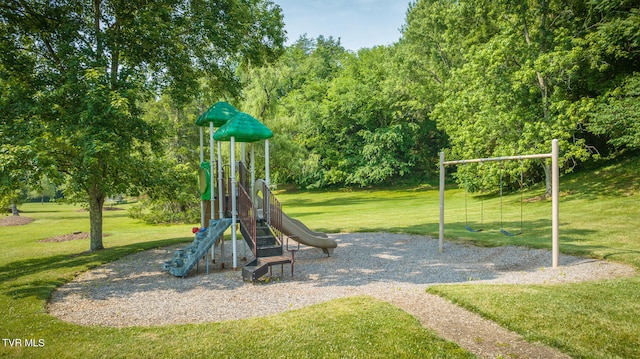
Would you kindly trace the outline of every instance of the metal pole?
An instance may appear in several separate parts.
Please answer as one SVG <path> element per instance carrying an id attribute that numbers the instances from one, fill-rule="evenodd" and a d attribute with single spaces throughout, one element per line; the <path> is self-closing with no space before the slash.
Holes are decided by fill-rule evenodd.
<path id="1" fill-rule="evenodd" d="M 236 229 L 237 221 L 237 211 L 236 188 L 236 176 L 235 153 L 235 137 L 232 136 L 230 142 L 230 163 L 231 192 L 232 214 L 232 241 L 233 269 L 237 269 L 237 246 L 236 242 L 237 238 L 237 227 Z"/>
<path id="2" fill-rule="evenodd" d="M 210 122 L 209 131 L 209 137 L 210 143 L 209 147 L 210 151 L 209 150 L 210 160 L 210 195 L 210 219 L 214 219 L 215 207 L 214 194 L 215 196 L 215 180 L 214 176 L 215 172 L 214 167 L 215 164 L 214 149 L 215 144 L 213 136 L 214 136 L 214 127 L 213 122 Z"/>
<path id="3" fill-rule="evenodd" d="M 552 142 L 552 265 L 554 269 L 559 266 L 559 256 L 559 147 L 558 140 L 554 139 Z"/>
<path id="4" fill-rule="evenodd" d="M 269 156 L 270 156 L 269 149 L 269 139 L 265 140 L 265 180 L 268 186 L 269 185 L 271 184 L 270 179 L 270 168 L 269 170 L 270 165 Z"/>
<path id="5" fill-rule="evenodd" d="M 204 162 L 204 131 L 202 127 L 199 127 L 200 143 L 200 163 Z M 204 200 L 201 199 L 201 228 L 205 228 L 205 207 Z"/>
<path id="6" fill-rule="evenodd" d="M 270 167 L 269 158 L 269 141 L 267 138 L 265 141 L 265 179 L 267 190 L 270 186 L 270 174 L 269 165 Z M 271 219 L 270 214 L 271 216 L 270 208 L 271 210 L 270 201 L 270 197 L 267 192 L 263 191 L 263 200 L 265 204 L 263 211 L 264 211 L 263 215 L 266 220 L 271 224 Z"/>
<path id="7" fill-rule="evenodd" d="M 213 136 L 214 136 L 214 126 L 213 122 L 209 122 L 209 139 L 210 143 L 209 145 L 210 179 L 209 183 L 210 189 L 210 215 L 209 222 L 206 227 L 210 226 L 211 222 L 215 217 L 215 199 L 214 201 L 215 193 L 215 172 L 214 168 L 215 164 L 215 147 L 214 149 L 215 143 Z M 214 260 L 215 258 L 215 244 L 211 248 L 211 259 Z M 209 262 L 207 257 L 207 275 L 209 271 Z"/>
<path id="8" fill-rule="evenodd" d="M 219 140 L 217 143 L 218 155 L 217 153 L 218 159 L 217 163 L 218 175 L 218 187 L 219 209 L 219 219 L 225 218 L 224 209 L 223 205 L 225 193 L 223 193 L 223 181 L 222 154 L 222 148 L 221 143 Z M 221 266 L 224 270 L 225 253 L 224 246 L 224 234 L 221 234 L 222 238 L 220 244 L 220 250 Z"/>
<path id="9" fill-rule="evenodd" d="M 440 152 L 440 169 L 439 178 L 440 200 L 440 206 L 439 229 L 439 246 L 438 248 L 439 252 L 443 252 L 444 232 L 444 204 L 445 182 L 445 168 L 444 164 L 445 160 L 445 156 L 444 152 Z"/>
<path id="10" fill-rule="evenodd" d="M 219 209 L 219 217 L 220 219 L 225 217 L 224 212 L 223 201 L 224 203 L 223 196 L 225 195 L 223 192 L 223 180 L 222 155 L 222 151 L 221 142 L 219 141 L 217 142 L 218 156 L 217 154 L 218 159 L 217 163 L 218 175 L 218 187 Z"/>
<path id="11" fill-rule="evenodd" d="M 463 164 L 470 163 L 489 162 L 496 161 L 515 160 L 530 159 L 551 158 L 551 154 L 534 154 L 530 155 L 510 156 L 501 157 L 485 158 L 462 160 L 447 161 L 443 163 L 446 165 Z"/>
<path id="12" fill-rule="evenodd" d="M 256 202 L 254 197 L 255 193 L 255 143 L 251 143 L 251 151 L 250 155 L 251 161 L 251 195 L 250 195 L 252 202 L 252 204 Z"/>

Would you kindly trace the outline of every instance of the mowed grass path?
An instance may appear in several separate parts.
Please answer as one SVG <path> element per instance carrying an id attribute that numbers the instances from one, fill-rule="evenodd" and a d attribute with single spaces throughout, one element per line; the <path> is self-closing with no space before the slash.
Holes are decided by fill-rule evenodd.
<path id="1" fill-rule="evenodd" d="M 23 206 L 23 215 L 37 218 L 31 225 L 17 227 L 0 227 L 0 280 L 1 336 L 7 339 L 44 339 L 44 348 L 0 346 L 0 355 L 24 357 L 240 357 L 259 356 L 297 358 L 382 357 L 464 357 L 469 355 L 454 344 L 443 341 L 421 326 L 414 318 L 386 303 L 365 297 L 344 299 L 264 318 L 208 324 L 123 329 L 86 327 L 65 323 L 48 315 L 45 310 L 46 302 L 53 290 L 83 271 L 140 250 L 191 240 L 190 225 L 170 226 L 149 226 L 130 220 L 124 211 L 105 211 L 106 251 L 87 254 L 88 242 L 38 243 L 39 239 L 88 229 L 88 215 L 70 206 L 30 204 Z M 440 294 L 533 340 L 540 340 L 575 357 L 594 358 L 640 358 L 640 276 L 629 278 L 565 285 L 455 285 L 431 287 L 430 291 Z M 640 160 L 632 159 L 606 166 L 588 173 L 567 175 L 561 179 L 561 251 L 623 262 L 640 268 L 640 242 L 636 228 L 640 212 Z M 312 228 L 329 232 L 384 231 L 438 235 L 438 187 L 423 186 L 412 188 L 311 192 L 281 192 L 278 196 L 288 214 L 301 220 Z M 508 238 L 500 233 L 499 197 L 483 197 L 483 232 L 474 234 L 465 230 L 464 192 L 452 187 L 446 193 L 446 238 L 489 246 L 514 244 L 540 248 L 551 248 L 550 200 L 527 201 L 523 205 L 524 235 Z M 520 229 L 520 195 L 512 194 L 504 198 L 503 222 L 512 232 Z M 468 198 L 469 221 L 478 226 L 480 197 Z M 541 195 L 539 188 L 525 193 L 526 199 Z"/>

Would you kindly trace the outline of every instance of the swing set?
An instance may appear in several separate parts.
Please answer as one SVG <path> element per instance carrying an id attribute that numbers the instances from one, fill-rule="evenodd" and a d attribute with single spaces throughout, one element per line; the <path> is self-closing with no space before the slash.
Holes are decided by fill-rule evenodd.
<path id="1" fill-rule="evenodd" d="M 510 232 L 506 230 L 503 224 L 504 223 L 503 218 L 503 173 L 501 169 L 500 173 L 499 187 L 500 199 L 500 232 L 505 235 L 512 237 L 523 234 L 523 189 L 524 177 L 522 160 L 520 160 L 520 186 L 519 190 L 520 196 L 520 230 L 517 232 Z M 467 185 L 467 169 L 466 171 L 467 162 L 464 163 L 465 168 L 463 180 L 464 184 L 465 221 L 465 229 L 470 232 L 476 233 L 484 231 L 484 200 L 481 200 L 480 205 L 480 228 L 474 228 L 470 225 L 469 220 L 468 200 L 467 199 L 468 194 Z M 502 169 L 502 162 L 500 166 Z"/>
<path id="2" fill-rule="evenodd" d="M 505 229 L 503 225 L 503 171 L 501 171 L 499 184 L 500 192 L 500 232 L 505 235 L 511 237 L 521 235 L 523 231 L 523 186 L 524 178 L 522 161 L 525 159 L 532 159 L 551 158 L 552 162 L 552 264 L 554 268 L 558 266 L 559 256 L 559 207 L 558 203 L 559 193 L 559 152 L 558 139 L 553 139 L 551 153 L 501 157 L 450 161 L 445 161 L 445 156 L 444 152 L 440 152 L 440 209 L 439 232 L 439 251 L 443 252 L 444 236 L 444 212 L 445 166 L 450 165 L 459 165 L 461 164 L 465 166 L 469 163 L 480 163 L 496 161 L 501 162 L 511 160 L 520 160 L 520 230 L 517 232 L 510 232 Z M 466 186 L 467 182 L 467 177 L 466 170 L 464 175 L 465 189 L 464 199 L 465 205 L 465 228 L 471 232 L 480 232 L 484 230 L 483 226 L 484 208 L 483 200 L 481 201 L 480 228 L 474 228 L 470 226 L 468 218 L 467 190 Z"/>

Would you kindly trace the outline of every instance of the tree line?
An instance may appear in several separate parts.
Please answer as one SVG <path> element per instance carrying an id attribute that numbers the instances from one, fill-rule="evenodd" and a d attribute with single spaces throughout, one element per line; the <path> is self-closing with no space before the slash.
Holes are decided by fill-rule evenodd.
<path id="1" fill-rule="evenodd" d="M 26 186 L 32 189 L 53 182 L 68 198 L 87 201 L 91 216 L 91 250 L 102 249 L 101 209 L 107 197 L 123 193 L 139 195 L 142 201 L 133 214 L 150 221 L 191 221 L 197 210 L 198 133 L 194 119 L 216 101 L 224 99 L 261 120 L 274 131 L 271 162 L 273 181 L 308 188 L 385 185 L 401 182 L 418 183 L 436 178 L 438 151 L 445 150 L 448 158 L 457 159 L 549 152 L 551 138 L 560 139 L 564 169 L 569 170 L 595 156 L 613 154 L 640 147 L 640 10 L 633 0 L 518 0 L 420 0 L 410 3 L 398 43 L 347 52 L 335 37 L 301 38 L 285 48 L 285 34 L 281 9 L 269 0 L 128 1 L 116 0 L 69 0 L 63 1 L 11 0 L 0 3 L 0 199 L 15 202 Z M 550 169 L 546 161 L 458 168 L 468 190 L 493 187 L 501 175 L 510 183 L 516 183 L 522 170 L 529 181 L 544 181 Z"/>
<path id="2" fill-rule="evenodd" d="M 401 39 L 396 44 L 351 52 L 344 50 L 337 39 L 320 37 L 316 39 L 302 38 L 287 49 L 278 62 L 243 72 L 243 106 L 276 129 L 283 159 L 277 173 L 281 182 L 292 182 L 307 188 L 333 186 L 366 186 L 392 183 L 399 180 L 422 181 L 434 178 L 439 151 L 445 149 L 448 158 L 462 159 L 550 152 L 551 139 L 559 138 L 565 170 L 569 170 L 589 158 L 640 146 L 640 71 L 640 13 L 637 2 L 624 0 L 582 1 L 525 0 L 521 1 L 462 0 L 458 1 L 422 0 L 409 5 Z M 521 170 L 533 181 L 549 179 L 550 164 L 545 161 L 534 162 L 503 164 L 502 170 L 491 166 L 469 166 L 469 189 L 475 190 L 496 184 L 501 170 L 510 182 L 517 182 Z"/>

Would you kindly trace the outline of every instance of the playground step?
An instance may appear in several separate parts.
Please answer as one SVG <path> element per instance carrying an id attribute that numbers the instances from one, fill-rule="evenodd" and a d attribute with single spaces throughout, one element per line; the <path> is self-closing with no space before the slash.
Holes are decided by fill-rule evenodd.
<path id="1" fill-rule="evenodd" d="M 283 253 L 282 246 L 278 244 L 273 244 L 275 245 L 267 245 L 259 246 L 256 250 L 256 257 L 259 259 L 264 258 L 262 257 L 269 258 L 275 256 L 281 256 Z"/>
<path id="2" fill-rule="evenodd" d="M 256 243 L 258 247 L 277 244 L 277 240 L 274 236 L 270 234 L 271 235 L 257 235 L 256 242 Z"/>
<path id="3" fill-rule="evenodd" d="M 257 235 L 270 235 L 271 233 L 269 226 L 265 224 L 261 225 L 257 225 L 256 227 L 256 231 Z"/>
<path id="4" fill-rule="evenodd" d="M 286 256 L 281 255 L 277 256 L 265 257 L 259 258 L 251 262 L 244 266 L 242 272 L 243 280 L 252 282 L 255 281 L 266 274 L 271 271 L 273 265 L 283 265 L 288 263 L 292 263 L 292 259 Z M 292 270 L 292 276 L 293 274 L 293 268 Z"/>
<path id="5" fill-rule="evenodd" d="M 265 232 L 257 231 L 256 232 L 257 241 L 262 241 L 269 244 L 273 244 L 276 243 L 276 239 L 273 234 L 269 231 L 263 231 Z"/>
<path id="6" fill-rule="evenodd" d="M 256 245 L 256 258 L 265 257 L 279 256 L 283 254 L 282 244 L 273 235 L 269 227 L 266 223 L 258 225 L 256 229 L 256 237 L 255 241 Z M 242 235 L 250 249 L 254 250 L 254 242 L 250 239 L 251 235 L 241 224 L 240 228 Z"/>

